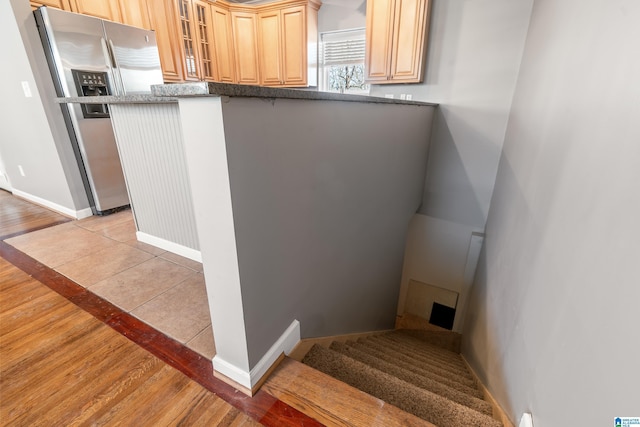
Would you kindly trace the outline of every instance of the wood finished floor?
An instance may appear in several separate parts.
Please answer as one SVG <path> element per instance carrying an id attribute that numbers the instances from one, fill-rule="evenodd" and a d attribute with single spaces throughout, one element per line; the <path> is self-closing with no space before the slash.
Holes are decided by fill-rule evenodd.
<path id="1" fill-rule="evenodd" d="M 3 241 L 7 238 L 70 221 L 65 217 L 0 191 L 0 425 L 128 425 L 151 426 L 180 425 L 253 425 L 258 423 L 269 426 L 427 426 L 431 425 L 394 407 L 288 358 L 276 370 L 252 399 L 214 377 L 210 361 L 179 342 L 170 338 Z"/>
<path id="2" fill-rule="evenodd" d="M 0 299 L 2 303 L 0 313 L 0 420 L 3 425 L 37 426 L 70 425 L 147 425 L 151 426 L 190 425 L 254 426 L 258 423 L 211 392 L 126 338 L 5 260 L 0 259 Z"/>

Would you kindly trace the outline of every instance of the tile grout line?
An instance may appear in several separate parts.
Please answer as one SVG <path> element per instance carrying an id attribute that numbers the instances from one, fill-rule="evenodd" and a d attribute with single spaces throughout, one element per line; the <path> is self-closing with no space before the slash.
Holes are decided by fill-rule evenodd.
<path id="1" fill-rule="evenodd" d="M 10 245 L 3 240 L 49 227 L 43 226 L 0 237 L 0 256 L 35 279 L 91 315 L 199 384 L 225 401 L 264 425 L 271 426 L 322 426 L 319 422 L 276 398 L 264 391 L 260 391 L 252 397 L 247 396 L 213 376 L 213 367 L 210 361 L 185 345 L 159 331 L 63 275 Z M 51 226 L 63 224 L 70 221 L 52 223 Z"/>

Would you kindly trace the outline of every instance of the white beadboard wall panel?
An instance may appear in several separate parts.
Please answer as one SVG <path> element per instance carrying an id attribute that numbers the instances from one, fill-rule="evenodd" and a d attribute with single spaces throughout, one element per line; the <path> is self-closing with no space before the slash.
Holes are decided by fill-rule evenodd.
<path id="1" fill-rule="evenodd" d="M 138 231 L 185 247 L 199 251 L 199 245 L 192 200 L 191 190 L 183 147 L 182 130 L 179 118 L 179 108 L 177 102 L 164 104 L 110 104 L 112 121 Z"/>

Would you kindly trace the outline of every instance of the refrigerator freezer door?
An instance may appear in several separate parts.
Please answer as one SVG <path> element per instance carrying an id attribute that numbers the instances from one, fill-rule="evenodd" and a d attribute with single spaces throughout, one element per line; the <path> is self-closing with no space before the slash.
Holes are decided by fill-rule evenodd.
<path id="1" fill-rule="evenodd" d="M 81 96 L 76 87 L 72 70 L 82 70 L 88 72 L 106 72 L 110 83 L 109 93 L 113 94 L 113 71 L 104 50 L 104 27 L 100 19 L 44 7 L 37 10 L 36 17 L 41 30 L 45 32 L 43 39 L 54 81 L 59 96 L 70 97 Z M 67 104 L 62 107 L 70 137 L 80 170 L 84 173 L 84 181 L 94 212 L 101 213 L 130 204 L 124 177 L 110 118 L 84 118 L 80 104 Z"/>
<path id="2" fill-rule="evenodd" d="M 155 32 L 107 21 L 103 21 L 105 34 L 116 68 L 115 73 L 119 81 L 119 95 L 132 94 L 150 93 L 150 86 L 154 84 L 163 84 L 163 79 L 158 50 L 156 43 Z"/>

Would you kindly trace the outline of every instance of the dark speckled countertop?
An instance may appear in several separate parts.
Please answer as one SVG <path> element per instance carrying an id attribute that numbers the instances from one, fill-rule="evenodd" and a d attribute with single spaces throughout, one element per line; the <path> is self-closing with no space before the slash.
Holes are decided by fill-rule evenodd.
<path id="1" fill-rule="evenodd" d="M 276 98 L 294 99 L 340 101 L 428 106 L 436 106 L 437 104 L 423 102 L 355 95 L 350 95 L 309 90 L 292 89 L 230 84 L 206 82 L 196 82 L 192 83 L 183 83 L 156 85 L 151 86 L 151 94 L 97 97 L 76 97 L 58 98 L 56 102 L 63 103 L 108 104 L 154 103 L 177 102 L 179 98 L 211 96 L 246 97 L 278 99 Z"/>

